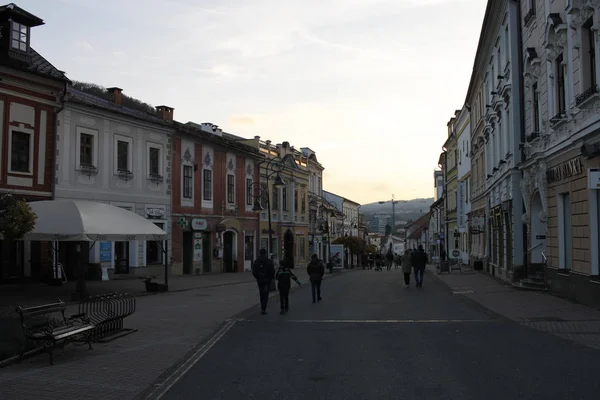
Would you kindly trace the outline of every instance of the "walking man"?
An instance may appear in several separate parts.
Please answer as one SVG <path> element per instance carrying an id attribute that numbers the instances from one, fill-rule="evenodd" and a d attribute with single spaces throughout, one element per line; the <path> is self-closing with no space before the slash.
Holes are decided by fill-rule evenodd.
<path id="1" fill-rule="evenodd" d="M 411 257 L 413 268 L 414 266 L 416 286 L 422 289 L 423 281 L 423 277 L 426 266 L 428 262 L 428 257 L 424 250 L 422 245 L 419 245 L 418 250 L 413 253 Z"/>
<path id="2" fill-rule="evenodd" d="M 289 309 L 289 294 L 291 287 L 291 282 L 292 278 L 300 287 L 302 285 L 296 276 L 287 266 L 285 261 L 281 259 L 280 265 L 275 276 L 278 282 L 278 288 L 280 296 L 281 311 L 280 314 L 288 313 Z"/>
<path id="3" fill-rule="evenodd" d="M 311 284 L 312 292 L 312 302 L 314 303 L 322 300 L 321 295 L 321 284 L 325 270 L 323 263 L 319 258 L 317 254 L 313 254 L 309 263 L 307 267 L 307 272 L 309 276 Z"/>
<path id="4" fill-rule="evenodd" d="M 270 285 L 275 275 L 275 268 L 272 260 L 268 258 L 266 249 L 261 249 L 259 253 L 259 258 L 253 262 L 252 273 L 257 282 L 259 290 L 261 310 L 261 314 L 265 315 L 269 296 Z"/>

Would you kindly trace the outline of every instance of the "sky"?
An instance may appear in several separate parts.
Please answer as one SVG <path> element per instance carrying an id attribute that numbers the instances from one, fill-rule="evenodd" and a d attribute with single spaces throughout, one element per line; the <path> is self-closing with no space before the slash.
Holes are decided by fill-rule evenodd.
<path id="1" fill-rule="evenodd" d="M 212 122 L 230 133 L 251 138 L 256 135 L 276 143 L 287 141 L 296 148 L 311 147 L 325 168 L 323 180 L 324 189 L 362 204 L 392 199 L 408 199 L 433 196 L 433 172 L 447 134 L 446 123 L 464 103 L 486 4 L 485 0 L 82 0 L 20 0 L 16 4 L 43 19 L 46 25 L 32 29 L 31 45 L 71 79 L 95 83 L 105 87 L 118 86 L 126 94 L 151 104 L 172 106 L 177 121 Z"/>

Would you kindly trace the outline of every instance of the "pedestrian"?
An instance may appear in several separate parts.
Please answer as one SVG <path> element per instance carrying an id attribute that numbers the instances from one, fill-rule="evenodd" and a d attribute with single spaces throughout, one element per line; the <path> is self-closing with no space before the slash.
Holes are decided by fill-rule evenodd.
<path id="1" fill-rule="evenodd" d="M 314 303 L 322 300 L 321 293 L 321 285 L 325 269 L 323 265 L 323 262 L 319 259 L 317 254 L 313 254 L 309 263 L 307 267 L 307 272 L 309 276 L 311 284 L 312 292 L 312 302 Z"/>
<path id="2" fill-rule="evenodd" d="M 406 288 L 410 287 L 410 282 L 411 266 L 412 268 L 411 261 L 411 257 L 410 250 L 406 249 L 404 253 L 404 255 L 401 259 L 402 271 L 404 275 L 405 287 Z"/>
<path id="3" fill-rule="evenodd" d="M 266 314 L 267 305 L 269 296 L 270 285 L 275 275 L 275 268 L 272 260 L 268 258 L 266 249 L 261 249 L 259 253 L 259 258 L 253 262 L 252 273 L 256 280 L 258 285 L 260 298 L 261 314 Z"/>
<path id="4" fill-rule="evenodd" d="M 289 294 L 291 287 L 291 282 L 292 278 L 300 287 L 302 285 L 296 276 L 287 266 L 287 262 L 281 259 L 280 265 L 276 273 L 275 277 L 278 282 L 278 288 L 280 296 L 280 300 L 281 308 L 280 314 L 288 313 L 289 309 Z"/>
<path id="5" fill-rule="evenodd" d="M 422 245 L 419 245 L 418 250 L 412 254 L 411 259 L 415 272 L 415 277 L 416 285 L 419 289 L 423 287 L 423 277 L 426 266 L 428 262 L 428 257 L 424 250 Z"/>

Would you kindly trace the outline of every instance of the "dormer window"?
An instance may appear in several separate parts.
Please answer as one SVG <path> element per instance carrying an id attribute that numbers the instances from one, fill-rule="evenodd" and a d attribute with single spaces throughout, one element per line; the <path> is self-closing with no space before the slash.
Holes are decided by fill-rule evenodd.
<path id="1" fill-rule="evenodd" d="M 11 45 L 12 49 L 23 51 L 27 51 L 28 46 L 29 28 L 28 26 L 12 21 L 11 38 Z"/>

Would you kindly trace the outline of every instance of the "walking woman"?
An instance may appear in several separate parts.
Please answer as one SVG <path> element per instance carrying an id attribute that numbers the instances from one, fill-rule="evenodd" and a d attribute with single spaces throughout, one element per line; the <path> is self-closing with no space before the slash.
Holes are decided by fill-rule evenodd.
<path id="1" fill-rule="evenodd" d="M 406 288 L 408 288 L 410 283 L 410 278 L 412 263 L 410 251 L 406 249 L 401 259 L 402 267 L 402 271 L 404 275 L 405 287 Z"/>

